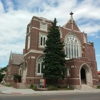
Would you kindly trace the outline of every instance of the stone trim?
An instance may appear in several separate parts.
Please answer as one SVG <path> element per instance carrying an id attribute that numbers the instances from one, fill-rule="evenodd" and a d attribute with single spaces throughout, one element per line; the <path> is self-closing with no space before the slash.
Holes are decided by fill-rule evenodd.
<path id="1" fill-rule="evenodd" d="M 63 27 L 64 29 L 69 30 L 74 32 L 83 33 L 80 31 L 78 31 L 67 28 L 64 26 Z"/>
<path id="2" fill-rule="evenodd" d="M 25 54 L 24 53 L 24 57 L 30 53 L 36 53 L 43 54 L 43 51 L 41 51 L 32 49 L 30 50 L 29 51 L 29 52 Z"/>

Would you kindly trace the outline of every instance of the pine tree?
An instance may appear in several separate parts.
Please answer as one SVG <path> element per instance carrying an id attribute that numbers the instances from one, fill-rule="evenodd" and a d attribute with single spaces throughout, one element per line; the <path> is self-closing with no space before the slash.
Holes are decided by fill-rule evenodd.
<path id="1" fill-rule="evenodd" d="M 44 51 L 44 62 L 45 68 L 43 70 L 44 77 L 48 79 L 54 79 L 56 80 L 60 78 L 64 79 L 66 71 L 65 63 L 66 63 L 65 57 L 66 55 L 64 53 L 63 49 L 64 45 L 62 41 L 61 43 L 59 28 L 56 24 L 57 24 L 56 18 L 55 17 L 54 21 L 49 29 L 47 37 L 46 45 Z"/>

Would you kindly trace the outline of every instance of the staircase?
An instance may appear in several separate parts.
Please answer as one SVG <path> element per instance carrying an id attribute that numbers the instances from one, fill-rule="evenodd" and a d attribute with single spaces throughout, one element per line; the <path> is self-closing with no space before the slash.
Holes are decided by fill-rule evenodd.
<path id="1" fill-rule="evenodd" d="M 81 90 L 96 90 L 96 88 L 94 88 L 91 86 L 84 84 L 82 84 L 82 86 Z"/>
<path id="2" fill-rule="evenodd" d="M 19 87 L 20 89 L 24 89 L 28 87 L 25 86 L 27 85 L 23 83 L 19 83 Z"/>

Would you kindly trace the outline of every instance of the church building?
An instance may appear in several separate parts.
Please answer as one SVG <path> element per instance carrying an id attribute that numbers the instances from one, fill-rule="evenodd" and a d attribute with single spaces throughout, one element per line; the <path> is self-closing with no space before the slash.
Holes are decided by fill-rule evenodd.
<path id="1" fill-rule="evenodd" d="M 64 47 L 64 51 L 67 56 L 66 57 L 66 66 L 67 70 L 66 75 L 64 80 L 60 79 L 59 78 L 58 84 L 64 85 L 68 85 L 75 88 L 81 89 L 83 84 L 88 85 L 92 87 L 96 87 L 98 83 L 97 66 L 95 55 L 95 51 L 93 42 L 88 42 L 87 38 L 87 34 L 83 32 L 81 32 L 73 18 L 73 13 L 71 11 L 70 15 L 70 18 L 66 24 L 61 27 L 59 26 L 60 35 L 61 41 L 63 41 L 65 46 Z M 29 84 L 39 84 L 40 82 L 40 80 L 43 74 L 41 69 L 43 68 L 43 55 L 44 55 L 43 51 L 45 47 L 45 43 L 47 39 L 48 29 L 48 28 L 51 24 L 52 21 L 45 18 L 33 16 L 33 17 L 30 22 L 27 26 L 26 37 L 25 45 L 25 49 L 23 51 L 23 59 L 22 68 L 20 64 L 18 71 L 19 70 L 20 71 L 21 70 L 22 79 L 22 83 Z"/>

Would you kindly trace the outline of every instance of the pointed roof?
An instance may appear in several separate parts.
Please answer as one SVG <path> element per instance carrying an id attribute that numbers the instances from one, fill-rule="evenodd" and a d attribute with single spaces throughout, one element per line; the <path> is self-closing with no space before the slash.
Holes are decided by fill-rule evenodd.
<path id="1" fill-rule="evenodd" d="M 71 12 L 70 15 L 70 19 L 69 20 L 63 27 L 73 30 L 80 31 L 76 23 L 73 18 L 73 14 L 75 13 Z"/>
<path id="2" fill-rule="evenodd" d="M 24 59 L 23 61 L 23 54 L 19 54 L 11 53 L 11 59 L 12 57 L 11 61 L 12 59 L 12 64 L 19 65 L 22 63 L 23 63 Z"/>
<path id="3" fill-rule="evenodd" d="M 98 71 L 98 75 L 100 75 L 100 71 Z"/>

